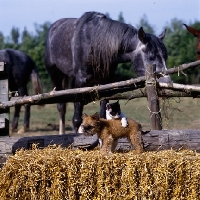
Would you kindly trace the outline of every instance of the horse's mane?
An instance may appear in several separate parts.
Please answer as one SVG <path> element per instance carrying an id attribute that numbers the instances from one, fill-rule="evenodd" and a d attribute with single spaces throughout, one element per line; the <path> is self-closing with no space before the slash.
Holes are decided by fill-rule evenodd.
<path id="1" fill-rule="evenodd" d="M 133 27 L 130 25 L 125 24 L 117 21 L 115 21 L 107 17 L 104 14 L 95 12 L 86 12 L 79 20 L 77 24 L 76 31 L 77 35 L 78 34 L 82 31 L 82 27 L 88 22 L 92 20 L 93 20 L 93 29 L 92 31 L 88 29 L 88 31 L 91 31 L 91 40 L 90 47 L 88 53 L 88 58 L 92 64 L 93 67 L 95 67 L 95 72 L 101 73 L 101 74 L 105 75 L 109 73 L 109 67 L 113 60 L 118 56 L 119 50 L 121 51 L 125 51 L 128 46 L 130 42 L 130 39 L 136 34 L 137 30 Z M 103 70 L 102 68 L 103 65 Z"/>

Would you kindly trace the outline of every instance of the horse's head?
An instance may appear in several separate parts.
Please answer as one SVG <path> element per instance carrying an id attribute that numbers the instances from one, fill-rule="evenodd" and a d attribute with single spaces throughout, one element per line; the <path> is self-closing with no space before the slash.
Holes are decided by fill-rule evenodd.
<path id="1" fill-rule="evenodd" d="M 197 60 L 200 60 L 200 30 L 198 30 L 192 27 L 188 26 L 185 24 L 184 24 L 188 31 L 192 34 L 193 34 L 194 37 L 197 37 L 196 52 L 197 56 Z"/>
<path id="2" fill-rule="evenodd" d="M 171 80 L 170 76 L 162 76 L 162 72 L 166 71 L 167 70 L 166 66 L 167 54 L 167 50 L 163 42 L 163 40 L 165 36 L 166 30 L 161 34 L 157 37 L 153 34 L 145 33 L 142 27 L 138 30 L 138 43 L 137 47 L 135 51 L 134 50 L 132 56 L 132 61 L 135 68 L 135 70 L 138 76 L 144 76 L 145 74 L 146 65 L 148 64 L 152 65 L 155 64 L 156 66 L 156 71 L 157 73 L 161 72 L 161 77 L 158 81 L 167 82 L 171 82 Z"/>

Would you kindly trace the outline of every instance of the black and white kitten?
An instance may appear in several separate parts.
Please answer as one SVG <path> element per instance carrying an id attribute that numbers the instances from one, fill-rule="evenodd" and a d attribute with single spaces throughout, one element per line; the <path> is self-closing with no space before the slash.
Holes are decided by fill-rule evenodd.
<path id="1" fill-rule="evenodd" d="M 117 102 L 111 103 L 107 103 L 106 106 L 106 119 L 110 120 L 111 119 L 121 119 L 121 122 L 123 127 L 127 127 L 128 125 L 126 117 L 123 112 L 121 112 L 120 104 L 119 103 L 119 99 Z"/>

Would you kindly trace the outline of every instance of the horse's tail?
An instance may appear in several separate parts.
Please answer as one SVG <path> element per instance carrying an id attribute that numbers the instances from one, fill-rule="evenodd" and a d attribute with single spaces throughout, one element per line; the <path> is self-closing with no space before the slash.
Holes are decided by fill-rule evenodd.
<path id="1" fill-rule="evenodd" d="M 38 68 L 34 67 L 31 73 L 31 80 L 34 91 L 34 94 L 39 94 L 43 93 L 43 88 L 41 82 L 41 81 L 38 74 L 37 69 Z"/>

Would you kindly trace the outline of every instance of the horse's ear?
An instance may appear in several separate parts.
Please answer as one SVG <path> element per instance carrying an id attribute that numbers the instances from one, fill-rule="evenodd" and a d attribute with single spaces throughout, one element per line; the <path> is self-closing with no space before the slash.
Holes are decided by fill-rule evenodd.
<path id="1" fill-rule="evenodd" d="M 138 31 L 138 36 L 140 41 L 144 44 L 146 43 L 146 34 L 143 29 L 143 27 L 141 27 Z"/>
<path id="2" fill-rule="evenodd" d="M 167 29 L 166 29 L 157 37 L 161 40 L 162 40 L 166 37 L 165 36 Z"/>
<path id="3" fill-rule="evenodd" d="M 200 35 L 200 30 L 195 29 L 195 28 L 188 26 L 185 24 L 183 24 L 191 34 L 192 34 L 196 37 L 199 37 Z"/>

